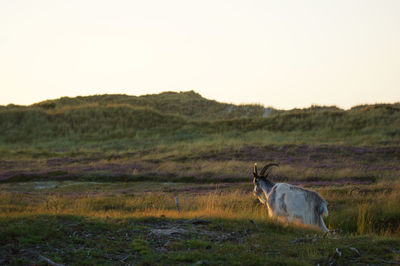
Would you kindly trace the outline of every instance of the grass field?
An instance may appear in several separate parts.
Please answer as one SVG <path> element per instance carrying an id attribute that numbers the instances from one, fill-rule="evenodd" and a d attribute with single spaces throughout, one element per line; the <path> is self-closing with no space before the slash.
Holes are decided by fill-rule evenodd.
<path id="1" fill-rule="evenodd" d="M 43 265 L 50 264 L 79 265 L 222 265 L 345 265 L 379 265 L 400 264 L 400 104 L 358 106 L 348 110 L 331 107 L 313 106 L 307 109 L 284 111 L 258 105 L 231 105 L 208 100 L 193 92 L 141 96 L 105 95 L 51 100 L 29 106 L 0 106 L 0 249 L 0 265 Z M 261 164 L 275 162 L 281 165 L 272 172 L 274 182 L 287 182 L 318 191 L 328 203 L 329 215 L 324 222 L 335 234 L 325 235 L 314 229 L 280 223 L 268 217 L 264 206 L 260 205 L 252 194 L 251 173 L 254 162 Z"/>
<path id="2" fill-rule="evenodd" d="M 9 183 L 1 185 L 0 222 L 2 264 L 45 264 L 44 257 L 56 263 L 71 264 L 198 264 L 214 265 L 225 264 L 331 264 L 375 264 L 396 263 L 400 261 L 400 201 L 399 182 L 356 186 L 349 185 L 314 187 L 328 201 L 330 214 L 325 220 L 328 227 L 337 234 L 325 235 L 312 229 L 282 224 L 268 218 L 264 207 L 255 201 L 251 193 L 251 183 L 198 184 L 133 182 L 127 183 L 106 183 L 63 181 L 46 182 Z M 174 198 L 178 196 L 179 212 Z M 342 255 L 338 255 L 336 248 Z"/>

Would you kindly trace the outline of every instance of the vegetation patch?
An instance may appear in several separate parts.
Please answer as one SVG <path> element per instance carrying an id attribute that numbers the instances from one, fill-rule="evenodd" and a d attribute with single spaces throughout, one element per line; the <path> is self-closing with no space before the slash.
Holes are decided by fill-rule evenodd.
<path id="1" fill-rule="evenodd" d="M 291 265 L 400 264 L 400 165 L 400 110 L 399 104 L 383 104 L 358 106 L 346 111 L 332 106 L 283 111 L 256 105 L 231 105 L 205 99 L 195 92 L 169 93 L 139 97 L 122 95 L 102 95 L 51 100 L 28 106 L 0 106 L 0 259 L 0 265 L 43 265 L 47 264 L 80 265 L 194 265 Z M 274 162 L 281 165 L 271 173 L 272 181 L 292 183 L 315 190 L 328 202 L 329 216 L 324 218 L 326 224 L 334 233 L 326 235 L 308 228 L 279 223 L 268 217 L 266 209 L 252 194 L 252 165 L 256 163 Z"/>
<path id="2" fill-rule="evenodd" d="M 0 247 L 2 264 L 44 264 L 48 260 L 62 264 L 160 264 L 164 265 L 177 264 L 200 264 L 209 265 L 232 264 L 244 264 L 261 265 L 278 263 L 295 264 L 366 264 L 399 263 L 398 248 L 400 240 L 396 238 L 372 236 L 332 235 L 325 236 L 317 232 L 304 229 L 296 229 L 271 223 L 260 222 L 257 229 L 248 221 L 217 219 L 206 225 L 191 224 L 190 220 L 180 219 L 176 220 L 127 218 L 121 219 L 93 219 L 80 216 L 28 216 L 17 218 L 2 218 Z M 186 228 L 192 231 L 189 235 L 174 234 L 163 237 L 156 237 L 150 232 L 159 228 Z M 312 241 L 297 241 L 300 239 L 315 239 Z"/>

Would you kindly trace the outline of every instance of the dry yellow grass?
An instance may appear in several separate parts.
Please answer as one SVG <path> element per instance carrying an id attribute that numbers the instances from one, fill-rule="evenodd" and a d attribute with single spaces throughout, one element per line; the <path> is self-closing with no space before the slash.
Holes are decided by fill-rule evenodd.
<path id="1" fill-rule="evenodd" d="M 31 195 L 12 192 L 8 192 L 0 194 L 0 217 L 11 216 L 48 214 L 57 215 L 65 214 L 105 218 L 148 217 L 185 218 L 206 217 L 241 219 L 240 218 L 262 219 L 266 217 L 266 210 L 260 205 L 254 203 L 254 198 L 249 194 L 244 194 L 238 191 L 228 192 L 215 191 L 200 195 L 182 194 L 178 196 L 180 212 L 176 209 L 175 199 L 173 193 L 145 193 L 138 195 L 130 195 L 84 194 L 77 196 L 72 196 L 60 194 L 46 195 L 35 195 L 34 200 Z"/>
<path id="2" fill-rule="evenodd" d="M 215 190 L 195 194 L 191 192 L 166 192 L 158 191 L 154 192 L 122 193 L 97 192 L 85 193 L 33 193 L 9 192 L 3 191 L 0 195 L 0 217 L 18 217 L 28 215 L 40 215 L 44 214 L 57 215 L 75 215 L 88 217 L 107 218 L 152 217 L 179 218 L 197 218 L 195 217 L 234 219 L 252 219 L 258 221 L 270 221 L 267 214 L 266 208 L 257 202 L 251 193 L 238 190 L 225 191 L 217 186 Z M 325 218 L 326 224 L 330 229 L 361 234 L 367 234 L 372 233 L 390 235 L 400 235 L 400 181 L 390 183 L 381 183 L 373 185 L 332 187 L 325 187 L 316 190 L 328 201 L 329 216 Z M 178 196 L 180 212 L 178 212 L 175 202 L 175 196 Z"/>

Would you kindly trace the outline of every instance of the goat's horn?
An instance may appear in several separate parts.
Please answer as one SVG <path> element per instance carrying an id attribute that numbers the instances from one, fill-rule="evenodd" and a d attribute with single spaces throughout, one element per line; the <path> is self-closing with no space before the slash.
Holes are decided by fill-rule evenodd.
<path id="1" fill-rule="evenodd" d="M 260 176 L 264 176 L 265 173 L 268 168 L 274 166 L 278 166 L 280 165 L 275 163 L 272 163 L 265 165 L 261 171 L 260 174 Z"/>
<path id="2" fill-rule="evenodd" d="M 256 177 L 258 175 L 257 170 L 257 163 L 254 164 L 254 169 L 253 173 Z"/>

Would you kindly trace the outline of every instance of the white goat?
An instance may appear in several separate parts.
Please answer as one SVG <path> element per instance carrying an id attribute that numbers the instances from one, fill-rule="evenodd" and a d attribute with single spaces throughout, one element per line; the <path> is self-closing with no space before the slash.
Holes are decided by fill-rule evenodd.
<path id="1" fill-rule="evenodd" d="M 254 168 L 254 177 L 253 181 L 254 185 L 254 195 L 257 196 L 261 203 L 265 204 L 268 209 L 268 213 L 270 217 L 276 217 L 291 222 L 295 222 L 307 225 L 315 226 L 327 232 L 329 232 L 322 218 L 323 214 L 328 215 L 327 205 L 323 198 L 316 192 L 285 183 L 274 183 L 267 179 L 269 174 L 268 169 L 273 166 L 278 166 L 278 164 L 271 163 L 264 166 L 259 175 L 257 172 L 257 167 L 255 163 Z"/>

